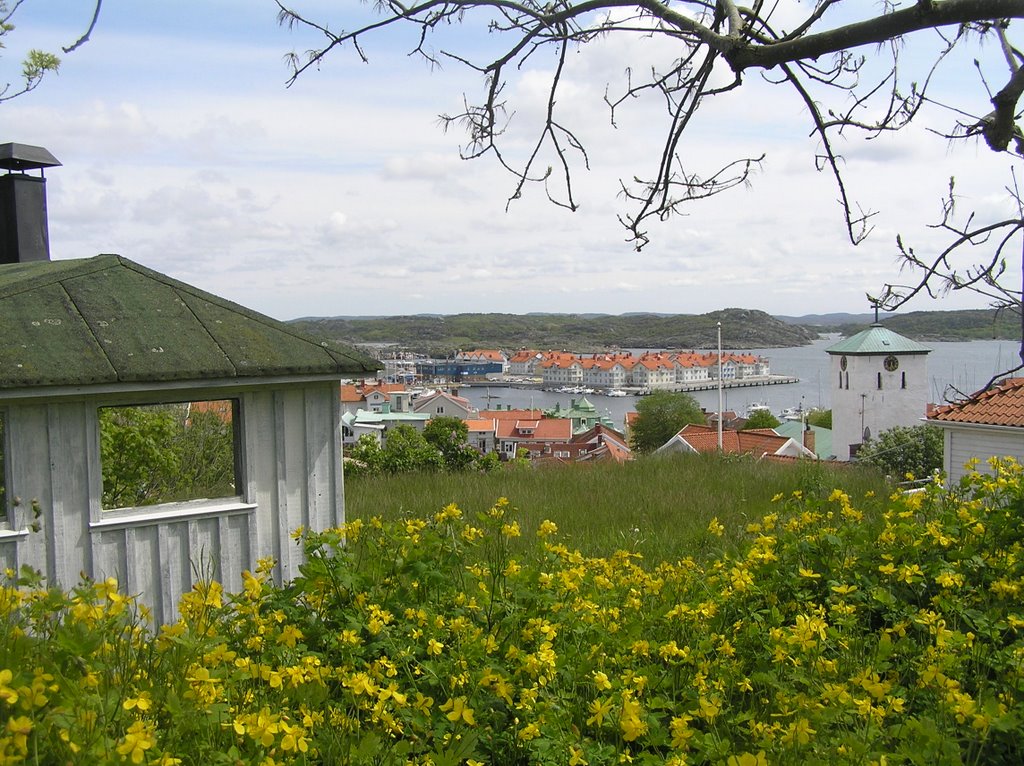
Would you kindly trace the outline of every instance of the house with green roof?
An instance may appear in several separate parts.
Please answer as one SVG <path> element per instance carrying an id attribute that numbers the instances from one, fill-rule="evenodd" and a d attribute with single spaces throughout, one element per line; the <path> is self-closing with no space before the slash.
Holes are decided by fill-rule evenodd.
<path id="1" fill-rule="evenodd" d="M 557 402 L 555 407 L 544 411 L 545 418 L 564 418 L 572 421 L 572 431 L 574 435 L 585 432 L 597 425 L 603 425 L 614 429 L 615 425 L 607 413 L 602 415 L 592 403 L 584 396 L 577 400 L 571 398 L 569 407 L 564 409 Z"/>
<path id="2" fill-rule="evenodd" d="M 215 577 L 228 590 L 241 589 L 241 573 L 265 557 L 276 559 L 275 576 L 281 582 L 297 574 L 302 552 L 288 536 L 298 527 L 324 529 L 344 522 L 340 378 L 372 374 L 380 365 L 353 350 L 309 336 L 285 324 L 116 255 L 53 262 L 6 236 L 18 223 L 9 219 L 0 225 L 0 423 L 3 427 L 3 486 L 5 502 L 0 521 L 0 567 L 32 566 L 55 585 L 73 586 L 82 574 L 98 580 L 114 576 L 125 591 L 140 595 L 159 621 L 173 620 L 179 598 L 201 577 Z M 177 497 L 171 502 L 121 505 L 104 492 L 103 422 L 127 409 L 170 408 L 193 417 L 201 410 L 215 411 L 228 427 L 233 474 L 218 495 Z M 0 146 L 0 166 L 13 171 L 0 179 L 0 216 L 18 208 L 19 183 L 38 181 L 4 153 Z"/>

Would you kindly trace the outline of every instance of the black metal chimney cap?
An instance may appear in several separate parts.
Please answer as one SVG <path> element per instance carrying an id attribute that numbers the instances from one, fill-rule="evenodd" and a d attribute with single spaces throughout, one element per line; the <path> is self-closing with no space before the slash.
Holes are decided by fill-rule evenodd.
<path id="1" fill-rule="evenodd" d="M 62 165 L 46 148 L 18 143 L 0 144 L 0 168 L 12 171 L 21 171 L 31 169 L 39 169 Z"/>

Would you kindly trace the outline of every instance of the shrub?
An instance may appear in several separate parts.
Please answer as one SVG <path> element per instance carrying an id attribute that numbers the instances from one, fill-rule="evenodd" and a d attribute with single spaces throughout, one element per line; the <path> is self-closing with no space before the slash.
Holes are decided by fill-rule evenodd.
<path id="1" fill-rule="evenodd" d="M 799 490 L 778 497 L 773 511 L 748 524 L 743 543 L 731 553 L 715 550 L 724 530 L 716 518 L 704 530 L 706 556 L 649 563 L 630 551 L 592 558 L 575 551 L 551 521 L 525 531 L 508 500 L 469 515 L 453 504 L 426 518 L 356 520 L 339 529 L 302 536 L 309 562 L 291 586 L 273 587 L 264 568 L 245 574 L 243 592 L 226 597 L 216 583 L 202 582 L 181 601 L 181 619 L 151 639 L 114 583 L 86 583 L 67 595 L 25 577 L 0 591 L 0 751 L 6 759 L 80 763 L 409 764 L 492 766 L 605 764 L 908 763 L 1018 763 L 1024 641 L 1022 526 L 1024 476 L 1015 462 L 996 462 L 993 476 L 973 474 L 951 492 L 933 484 L 916 494 L 854 499 L 840 490 L 812 499 Z M 512 546 L 528 534 L 534 541 L 527 555 Z"/>
<path id="2" fill-rule="evenodd" d="M 857 453 L 857 460 L 862 463 L 875 466 L 885 473 L 898 479 L 925 478 L 943 469 L 943 430 L 937 425 L 921 425 L 909 427 L 894 427 L 881 432 L 878 436 L 865 442 Z"/>

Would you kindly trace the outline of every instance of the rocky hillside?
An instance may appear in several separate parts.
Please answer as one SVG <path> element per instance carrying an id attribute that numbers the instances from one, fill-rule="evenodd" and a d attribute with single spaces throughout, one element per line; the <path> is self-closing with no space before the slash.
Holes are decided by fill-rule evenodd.
<path id="1" fill-rule="evenodd" d="M 582 352 L 619 348 L 641 349 L 680 348 L 715 348 L 717 341 L 717 323 L 721 321 L 723 348 L 739 349 L 800 346 L 811 342 L 817 335 L 813 329 L 783 322 L 761 311 L 741 309 L 727 309 L 702 315 L 667 315 L 645 314 L 611 315 L 535 314 L 524 315 L 490 314 L 427 315 L 365 318 L 305 318 L 294 322 L 306 330 L 331 339 L 359 344 L 393 344 L 401 349 L 443 356 L 459 349 L 494 348 L 513 350 L 520 348 L 565 349 Z"/>

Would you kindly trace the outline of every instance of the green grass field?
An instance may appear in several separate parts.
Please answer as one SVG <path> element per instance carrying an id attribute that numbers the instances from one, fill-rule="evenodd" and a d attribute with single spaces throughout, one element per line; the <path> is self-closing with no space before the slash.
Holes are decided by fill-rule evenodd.
<path id="1" fill-rule="evenodd" d="M 772 497 L 799 490 L 808 495 L 827 494 L 838 486 L 857 498 L 870 491 L 883 498 L 891 490 L 877 472 L 854 467 L 809 463 L 780 463 L 711 455 L 676 456 L 639 460 L 623 465 L 606 464 L 498 472 L 493 474 L 415 474 L 346 478 L 346 506 L 349 519 L 380 516 L 386 519 L 432 514 L 453 501 L 469 514 L 489 508 L 500 497 L 507 497 L 519 510 L 524 529 L 533 529 L 544 519 L 554 520 L 570 543 L 588 555 L 607 555 L 618 549 L 634 550 L 653 560 L 672 560 L 698 551 L 710 520 L 716 518 L 726 527 L 726 536 L 742 531 L 748 522 L 772 511 Z"/>

